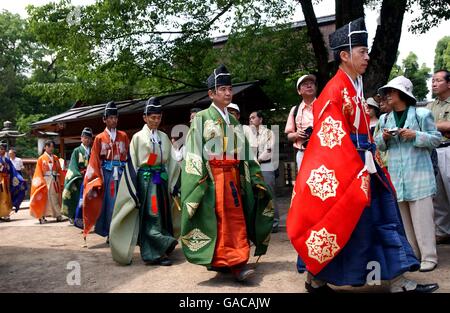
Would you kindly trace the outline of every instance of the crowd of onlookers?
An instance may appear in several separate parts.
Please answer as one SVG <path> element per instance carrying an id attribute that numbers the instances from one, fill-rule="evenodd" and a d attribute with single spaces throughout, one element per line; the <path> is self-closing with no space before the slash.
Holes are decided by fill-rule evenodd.
<path id="1" fill-rule="evenodd" d="M 413 86 L 410 80 L 402 76 L 396 77 L 379 89 L 378 94 L 366 100 L 366 106 L 370 119 L 371 134 L 376 145 L 376 158 L 381 166 L 388 172 L 395 188 L 398 203 L 408 240 L 421 263 L 421 272 L 434 270 L 438 262 L 436 244 L 450 244 L 450 84 L 450 79 L 448 70 L 439 70 L 434 73 L 432 80 L 432 90 L 436 99 L 425 107 L 418 107 L 416 98 L 413 94 Z M 313 125 L 313 107 L 316 94 L 315 76 L 305 75 L 298 79 L 297 90 L 303 101 L 291 109 L 287 121 L 285 132 L 296 150 L 297 167 L 300 167 Z"/>

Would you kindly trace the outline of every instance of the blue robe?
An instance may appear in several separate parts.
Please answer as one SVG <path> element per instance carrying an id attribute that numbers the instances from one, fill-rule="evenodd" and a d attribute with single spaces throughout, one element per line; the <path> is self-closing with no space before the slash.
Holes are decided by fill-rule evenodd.
<path id="1" fill-rule="evenodd" d="M 376 261 L 380 265 L 381 275 L 380 280 L 390 280 L 408 271 L 415 271 L 419 269 L 420 265 L 406 237 L 395 193 L 381 168 L 376 163 L 377 173 L 371 174 L 370 184 L 371 196 L 370 206 L 365 208 L 347 244 L 337 256 L 321 271 L 314 277 L 337 286 L 348 285 L 361 286 L 366 284 L 368 275 L 375 269 L 368 262 Z M 375 145 L 367 144 L 367 135 L 359 135 L 359 145 L 374 150 Z M 364 153 L 360 151 L 360 156 L 365 163 Z M 352 135 L 352 140 L 356 143 L 356 136 Z"/>
<path id="2" fill-rule="evenodd" d="M 22 176 L 15 168 L 13 164 L 9 158 L 4 159 L 0 158 L 0 163 L 3 165 L 7 164 L 9 168 L 10 180 L 10 188 L 12 203 L 16 213 L 20 208 L 20 206 L 25 197 L 25 193 L 27 189 L 27 185 L 26 182 Z"/>
<path id="3" fill-rule="evenodd" d="M 101 210 L 101 213 L 95 225 L 95 233 L 99 235 L 104 237 L 109 236 L 110 226 L 114 209 L 114 206 L 118 190 L 118 186 L 124 169 L 125 162 L 115 161 L 104 161 L 102 165 L 102 170 L 104 182 L 105 190 L 104 197 Z M 112 169 L 109 165 L 112 164 L 117 165 L 118 175 L 118 180 L 114 180 L 114 174 Z"/>

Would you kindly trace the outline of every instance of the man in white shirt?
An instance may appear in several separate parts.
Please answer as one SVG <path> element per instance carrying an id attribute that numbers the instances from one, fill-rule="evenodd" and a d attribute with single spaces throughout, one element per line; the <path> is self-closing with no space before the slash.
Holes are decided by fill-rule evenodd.
<path id="1" fill-rule="evenodd" d="M 297 170 L 299 170 L 311 131 L 313 124 L 313 103 L 316 98 L 316 94 L 317 90 L 316 85 L 316 77 L 311 74 L 307 75 L 304 75 L 298 79 L 296 86 L 297 88 L 297 92 L 302 99 L 301 103 L 291 108 L 287 121 L 285 129 L 285 132 L 289 141 L 293 142 L 293 148 L 297 151 L 296 156 Z"/>
<path id="2" fill-rule="evenodd" d="M 16 150 L 11 148 L 9 151 L 9 158 L 13 164 L 16 170 L 23 176 L 22 171 L 24 169 L 23 160 L 20 158 L 16 156 Z"/>
<path id="3" fill-rule="evenodd" d="M 262 125 L 263 121 L 263 116 L 261 111 L 255 111 L 250 114 L 249 120 L 250 127 L 247 128 L 246 135 L 249 141 L 250 146 L 260 165 L 264 180 L 271 190 L 273 203 L 275 212 L 272 233 L 278 232 L 279 222 L 279 212 L 275 202 L 275 188 L 276 182 L 275 167 L 272 158 L 275 148 L 275 142 L 274 133 L 264 125 Z"/>

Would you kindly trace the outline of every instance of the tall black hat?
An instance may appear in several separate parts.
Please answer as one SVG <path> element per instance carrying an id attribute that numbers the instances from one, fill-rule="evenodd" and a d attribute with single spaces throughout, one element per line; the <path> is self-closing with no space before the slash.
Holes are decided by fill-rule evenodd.
<path id="1" fill-rule="evenodd" d="M 208 89 L 215 89 L 220 86 L 231 86 L 231 75 L 224 65 L 222 63 L 221 65 L 215 69 L 213 73 L 208 77 L 207 82 Z"/>
<path id="2" fill-rule="evenodd" d="M 144 112 L 145 115 L 157 114 L 161 114 L 162 112 L 162 107 L 160 103 L 159 98 L 155 97 L 151 97 L 151 98 L 147 100 Z"/>
<path id="3" fill-rule="evenodd" d="M 84 136 L 92 138 L 93 136 L 93 132 L 91 128 L 87 127 L 85 127 L 82 131 L 81 136 Z"/>
<path id="4" fill-rule="evenodd" d="M 366 29 L 363 16 L 345 25 L 338 29 L 333 33 L 329 35 L 329 41 L 331 50 L 339 50 L 343 48 L 350 47 L 363 46 L 368 47 L 368 33 Z"/>
<path id="5" fill-rule="evenodd" d="M 111 101 L 107 103 L 105 108 L 104 117 L 113 116 L 118 116 L 118 111 L 116 105 L 114 101 Z"/>

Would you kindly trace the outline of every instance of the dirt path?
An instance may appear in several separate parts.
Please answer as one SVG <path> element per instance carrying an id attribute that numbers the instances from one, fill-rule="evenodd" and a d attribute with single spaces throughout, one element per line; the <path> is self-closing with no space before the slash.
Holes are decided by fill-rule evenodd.
<path id="1" fill-rule="evenodd" d="M 82 238 L 79 229 L 71 226 L 66 222 L 41 225 L 29 216 L 29 210 L 20 210 L 9 223 L 0 222 L 0 292 L 179 292 L 203 293 L 216 292 L 233 293 L 286 292 L 303 293 L 305 274 L 297 274 L 295 266 L 296 254 L 289 242 L 284 229 L 273 235 L 267 255 L 262 257 L 256 269 L 258 275 L 250 282 L 243 284 L 236 283 L 230 275 L 209 272 L 203 267 L 191 264 L 186 261 L 179 246 L 175 250 L 173 254 L 174 265 L 170 267 L 146 266 L 140 258 L 138 248 L 136 248 L 132 266 L 119 266 L 112 260 L 109 248 L 102 237 L 93 234 L 88 237 L 89 248 L 82 248 Z M 450 246 L 439 246 L 440 265 L 433 273 L 407 273 L 408 277 L 416 278 L 420 282 L 438 281 L 440 285 L 440 292 L 450 292 Z M 81 272 L 80 285 L 68 285 L 67 278 L 74 268 L 67 268 L 73 261 L 78 262 Z M 373 288 L 338 288 L 343 291 L 384 291 L 385 286 Z M 251 264 L 256 261 L 256 257 L 251 257 Z M 282 212 L 284 222 L 286 210 Z"/>

